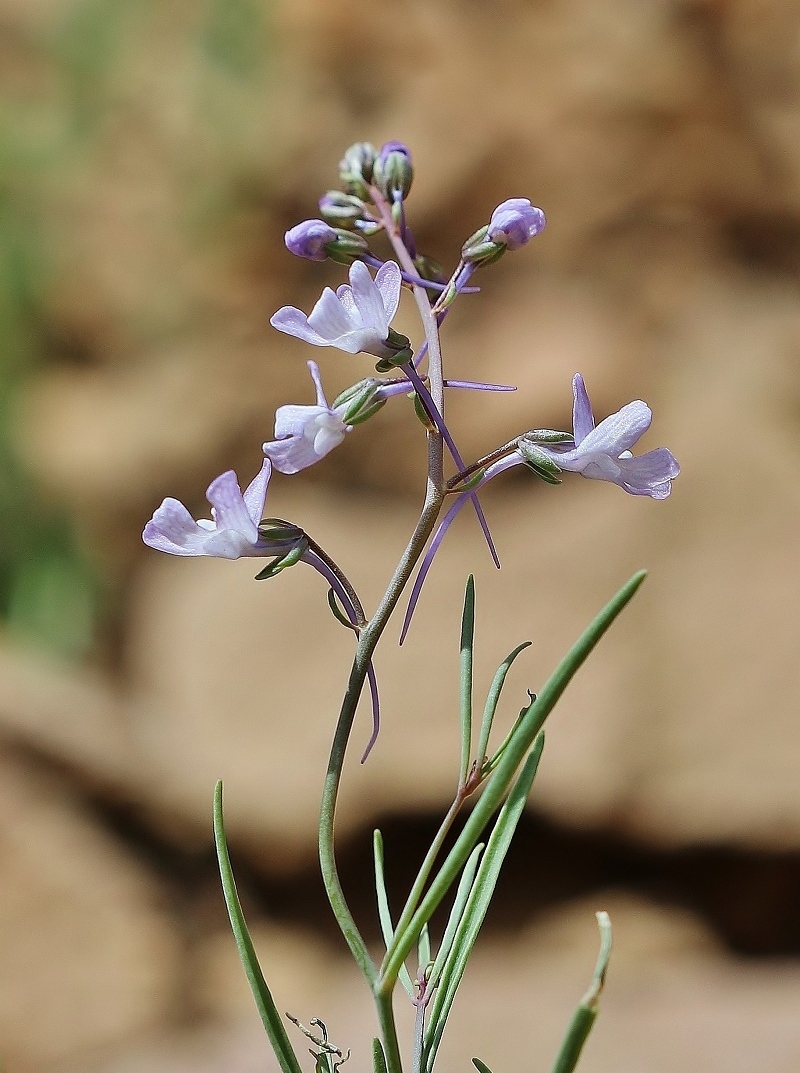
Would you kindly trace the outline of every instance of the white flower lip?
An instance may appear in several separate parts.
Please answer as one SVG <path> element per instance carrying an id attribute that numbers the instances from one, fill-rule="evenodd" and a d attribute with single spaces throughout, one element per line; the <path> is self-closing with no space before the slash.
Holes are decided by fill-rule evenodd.
<path id="1" fill-rule="evenodd" d="M 380 358 L 391 356 L 395 352 L 386 345 L 390 324 L 397 310 L 402 280 L 400 268 L 394 261 L 388 261 L 379 269 L 374 280 L 364 262 L 356 260 L 352 265 L 349 273 L 350 285 L 341 285 L 335 293 L 327 287 L 308 316 L 295 307 L 287 306 L 280 308 L 269 321 L 278 330 L 320 347 L 334 347 L 351 354 L 368 353 Z"/>
<path id="2" fill-rule="evenodd" d="M 276 469 L 285 474 L 296 473 L 314 464 L 340 444 L 353 427 L 344 423 L 342 416 L 347 409 L 348 403 L 335 408 L 330 407 L 325 396 L 317 364 L 309 360 L 308 365 L 316 390 L 316 405 L 285 405 L 277 408 L 275 424 L 275 440 L 262 445 L 263 452 L 272 462 Z"/>

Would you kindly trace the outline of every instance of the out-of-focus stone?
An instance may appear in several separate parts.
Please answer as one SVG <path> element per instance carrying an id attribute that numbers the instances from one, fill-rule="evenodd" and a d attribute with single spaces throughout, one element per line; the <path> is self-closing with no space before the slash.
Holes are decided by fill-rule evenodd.
<path id="1" fill-rule="evenodd" d="M 800 968 L 795 962 L 761 965 L 736 959 L 718 949 L 701 924 L 687 913 L 662 908 L 613 892 L 560 908 L 513 938 L 480 938 L 451 1013 L 438 1058 L 439 1068 L 467 1069 L 472 1055 L 478 1055 L 493 1068 L 515 1069 L 522 1052 L 526 1063 L 545 1068 L 552 1062 L 571 1014 L 588 985 L 598 952 L 594 909 L 609 910 L 615 930 L 615 945 L 598 1019 L 586 1045 L 581 1065 L 590 1073 L 667 1073 L 679 1069 L 691 1073 L 749 1073 L 754 1067 L 767 1073 L 790 1073 L 800 1056 L 800 1032 L 795 1014 Z M 159 1044 L 124 1060 L 104 1063 L 91 1073 L 246 1073 L 278 1067 L 242 991 L 243 1007 L 225 1026 Z M 366 987 L 341 960 L 325 985 L 318 1010 L 336 1044 L 354 1049 L 347 1068 L 364 1073 L 371 1068 L 368 1048 L 375 1024 Z M 411 1041 L 412 1005 L 401 995 L 396 1004 L 403 1047 Z M 314 968 L 327 956 L 320 946 L 304 975 L 313 992 Z M 262 962 L 269 978 L 270 943 L 264 943 Z M 289 1030 L 300 1052 L 304 1044 Z M 275 989 L 279 1009 L 283 994 Z"/>
<path id="2" fill-rule="evenodd" d="M 117 689 L 100 675 L 68 665 L 53 657 L 2 638 L 0 642 L 0 736 L 47 756 L 78 774 L 83 781 L 107 789 L 121 789 L 127 783 L 130 772 L 133 741 L 127 729 L 124 705 Z"/>
<path id="3" fill-rule="evenodd" d="M 9 1070 L 39 1071 L 67 1058 L 89 1055 L 102 1048 L 125 1046 L 168 1023 L 177 997 L 179 946 L 154 883 L 78 806 L 58 783 L 5 756 L 0 759 L 0 852 L 3 880 L 0 890 L 0 1030 L 4 1063 Z"/>

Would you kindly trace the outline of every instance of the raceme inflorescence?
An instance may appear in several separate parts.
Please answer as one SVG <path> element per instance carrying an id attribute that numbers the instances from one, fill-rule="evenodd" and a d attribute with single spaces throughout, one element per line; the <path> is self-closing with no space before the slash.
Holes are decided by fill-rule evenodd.
<path id="1" fill-rule="evenodd" d="M 339 165 L 340 186 L 319 199 L 320 217 L 299 223 L 285 234 L 286 249 L 312 261 L 330 260 L 348 269 L 348 279 L 335 290 L 326 287 L 309 313 L 286 305 L 271 317 L 272 327 L 309 345 L 343 351 L 342 363 L 376 359 L 373 373 L 357 380 L 329 403 L 316 361 L 307 359 L 316 402 L 282 404 L 275 413 L 274 438 L 263 443 L 259 472 L 243 492 L 233 470 L 213 479 L 207 490 L 211 518 L 195 520 L 179 501 L 167 497 L 144 528 L 143 541 L 156 550 L 179 556 L 255 557 L 265 561 L 256 579 L 268 579 L 301 562 L 313 567 L 327 583 L 329 609 L 354 635 L 355 654 L 333 738 L 322 794 L 319 833 L 320 867 L 332 912 L 375 1000 L 378 1033 L 370 1046 L 375 1073 L 432 1072 L 448 1015 L 495 887 L 500 868 L 533 783 L 544 743 L 543 723 L 581 664 L 642 583 L 644 573 L 634 575 L 598 614 L 537 693 L 531 695 L 499 745 L 490 748 L 494 720 L 508 669 L 528 643 L 516 647 L 497 669 L 475 734 L 472 673 L 475 601 L 474 582 L 468 578 L 461 619 L 461 754 L 453 800 L 395 919 L 384 885 L 384 847 L 379 831 L 374 837 L 375 891 L 385 949 L 380 960 L 368 949 L 341 888 L 336 863 L 333 829 L 343 767 L 359 699 L 368 690 L 374 725 L 361 762 L 376 744 L 380 723 L 378 685 L 373 665 L 374 652 L 407 588 L 409 592 L 400 638 L 404 639 L 433 559 L 454 518 L 467 504 L 474 510 L 494 560 L 500 562 L 478 494 L 488 482 L 517 466 L 549 485 L 560 485 L 564 472 L 610 483 L 632 495 L 667 499 L 680 466 L 667 448 L 631 453 L 652 422 L 649 406 L 636 400 L 596 423 L 582 375 L 574 375 L 572 431 L 531 427 L 479 458 L 465 462 L 445 418 L 445 395 L 452 390 L 504 392 L 514 387 L 446 376 L 439 332 L 457 300 L 478 290 L 479 274 L 510 252 L 520 250 L 545 229 L 545 214 L 526 198 L 513 197 L 493 209 L 488 222 L 463 243 L 460 259 L 451 273 L 418 249 L 405 211 L 415 172 L 408 147 L 394 140 L 378 150 L 365 141 L 349 147 Z M 378 605 L 368 615 L 346 570 L 328 555 L 316 538 L 288 520 L 263 516 L 271 471 L 293 475 L 319 462 L 385 407 L 410 398 L 408 435 L 425 436 L 428 466 L 420 476 L 425 502 Z M 214 799 L 214 827 L 224 893 L 237 946 L 268 1036 L 283 1073 L 300 1073 L 301 1066 L 261 970 L 236 893 L 225 836 L 220 784 Z M 553 1065 L 554 1073 L 573 1070 L 595 1017 L 610 953 L 611 933 L 607 915 L 599 913 L 600 953 L 591 985 L 575 1011 Z M 335 1073 L 350 1054 L 329 1042 L 324 1022 L 314 1016 L 307 1030 L 293 1017 L 288 1019 L 313 1043 L 312 1056 L 318 1073 Z M 414 1036 L 404 1055 L 395 1024 L 393 995 L 399 983 L 416 1009 Z M 410 339 L 392 327 L 404 291 L 414 299 L 424 339 L 415 350 Z M 435 943 L 428 926 L 433 913 L 448 896 L 452 904 L 444 930 Z M 479 1073 L 490 1073 L 483 1060 L 475 1059 Z M 463 807 L 469 798 L 475 803 L 464 820 Z"/>

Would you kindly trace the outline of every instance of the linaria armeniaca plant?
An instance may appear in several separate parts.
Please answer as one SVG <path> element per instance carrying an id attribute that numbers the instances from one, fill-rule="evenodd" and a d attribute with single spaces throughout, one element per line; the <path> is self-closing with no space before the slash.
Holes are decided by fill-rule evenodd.
<path id="1" fill-rule="evenodd" d="M 354 634 L 353 662 L 338 718 L 331 712 L 332 747 L 321 796 L 318 858 L 332 913 L 375 1001 L 375 1038 L 348 1041 L 380 1073 L 432 1073 L 446 1022 L 537 770 L 544 743 L 543 723 L 577 670 L 638 589 L 645 574 L 635 574 L 605 606 L 526 705 L 498 745 L 490 746 L 492 727 L 507 672 L 528 642 L 515 647 L 497 671 L 478 727 L 473 727 L 472 672 L 475 596 L 472 578 L 467 579 L 461 621 L 461 745 L 455 796 L 398 912 L 391 912 L 384 883 L 384 852 L 380 831 L 373 836 L 376 909 L 386 950 L 379 959 L 366 945 L 339 882 L 334 834 L 341 776 L 359 699 L 369 690 L 374 728 L 361 760 L 367 763 L 380 734 L 379 697 L 372 656 L 408 589 L 400 638 L 404 638 L 436 553 L 455 516 L 466 505 L 474 511 L 496 563 L 498 554 L 478 497 L 485 484 L 518 465 L 551 487 L 561 484 L 565 474 L 604 481 L 629 494 L 666 500 L 680 468 L 667 448 L 631 453 L 652 422 L 647 404 L 634 400 L 596 423 L 582 375 L 573 378 L 573 428 L 565 431 L 534 427 L 520 432 L 479 459 L 464 461 L 445 421 L 445 395 L 451 390 L 506 392 L 514 386 L 465 381 L 446 375 L 439 333 L 457 298 L 477 291 L 481 275 L 497 260 L 528 245 L 545 228 L 545 213 L 525 198 L 513 197 L 489 212 L 488 223 L 465 241 L 459 262 L 450 274 L 417 248 L 405 209 L 413 178 L 412 156 L 404 144 L 391 141 L 378 150 L 366 142 L 349 147 L 340 164 L 340 185 L 319 200 L 320 219 L 309 219 L 288 230 L 284 241 L 290 253 L 318 262 L 329 258 L 348 269 L 348 279 L 334 291 L 326 287 L 309 313 L 288 305 L 271 316 L 273 327 L 297 339 L 298 362 L 303 360 L 301 343 L 343 352 L 335 360 L 356 369 L 355 354 L 375 357 L 375 374 L 358 380 L 329 403 L 317 364 L 306 355 L 316 401 L 289 402 L 276 410 L 273 438 L 263 444 L 258 473 L 243 493 L 233 470 L 213 479 L 207 490 L 211 518 L 195 521 L 182 503 L 167 497 L 144 529 L 143 541 L 156 550 L 180 556 L 256 557 L 265 561 L 256 579 L 263 580 L 301 562 L 313 567 L 327 583 L 319 599 Z M 323 550 L 324 534 L 310 534 L 290 521 L 264 516 L 271 469 L 291 475 L 318 463 L 382 409 L 410 397 L 407 435 L 427 439 L 427 468 L 418 475 L 425 502 L 380 602 L 368 612 L 360 603 L 355 580 Z M 310 1011 L 309 1028 L 286 1026 L 259 965 L 237 897 L 224 832 L 221 784 L 214 796 L 214 828 L 224 893 L 236 943 L 268 1037 L 283 1073 L 299 1073 L 302 1068 L 288 1031 L 309 1037 L 317 1073 L 335 1073 L 348 1054 L 328 1040 L 323 1011 Z M 574 1070 L 595 1017 L 611 949 L 610 921 L 599 912 L 600 953 L 588 990 L 580 1001 L 551 1067 L 557 1073 Z M 414 297 L 424 340 L 418 348 L 391 326 L 404 290 Z M 416 1009 L 413 1039 L 399 1041 L 392 1002 L 398 983 Z M 432 915 L 448 895 L 451 913 L 437 943 L 427 928 Z M 393 705 L 386 718 L 403 720 L 403 711 Z M 466 818 L 460 814 L 467 799 L 474 803 Z M 475 1057 L 480 1073 L 489 1068 Z"/>

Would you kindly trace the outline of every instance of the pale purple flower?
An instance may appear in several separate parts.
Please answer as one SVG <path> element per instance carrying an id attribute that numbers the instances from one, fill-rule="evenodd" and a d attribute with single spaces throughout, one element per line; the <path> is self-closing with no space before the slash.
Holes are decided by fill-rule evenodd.
<path id="1" fill-rule="evenodd" d="M 295 307 L 284 306 L 271 317 L 271 324 L 280 331 L 321 347 L 331 346 L 352 354 L 363 352 L 382 358 L 391 356 L 397 351 L 387 344 L 391 322 L 397 310 L 402 280 L 400 268 L 394 261 L 389 261 L 380 268 L 373 280 L 368 268 L 361 261 L 355 261 L 350 268 L 350 285 L 341 285 L 335 293 L 327 287 L 308 316 Z"/>
<path id="2" fill-rule="evenodd" d="M 574 448 L 548 447 L 532 433 L 529 442 L 560 469 L 579 473 L 588 478 L 603 480 L 616 484 L 631 494 L 648 496 L 660 500 L 667 498 L 671 491 L 671 481 L 680 474 L 680 465 L 668 449 L 660 448 L 635 457 L 630 450 L 650 426 L 652 415 L 649 407 L 641 400 L 630 403 L 595 426 L 592 409 L 582 376 L 577 373 L 573 379 L 573 432 Z M 405 638 L 425 579 L 444 536 L 462 507 L 489 481 L 503 472 L 526 461 L 519 447 L 488 465 L 481 479 L 473 489 L 459 494 L 436 529 L 415 578 L 401 632 L 400 643 Z"/>
<path id="3" fill-rule="evenodd" d="M 329 256 L 325 248 L 326 244 L 337 241 L 338 236 L 333 227 L 320 219 L 303 221 L 286 232 L 284 241 L 287 248 L 294 255 L 317 261 L 324 261 Z"/>
<path id="4" fill-rule="evenodd" d="M 211 506 L 211 519 L 194 520 L 184 505 L 174 498 L 166 498 L 145 527 L 143 534 L 143 542 L 156 550 L 176 555 L 189 556 L 203 555 L 233 559 L 245 556 L 264 556 L 278 554 L 290 550 L 291 544 L 266 543 L 261 540 L 258 529 L 263 513 L 271 469 L 270 459 L 265 459 L 258 475 L 242 494 L 234 470 L 227 471 L 212 481 L 205 494 Z"/>
<path id="5" fill-rule="evenodd" d="M 349 407 L 349 401 L 335 408 L 329 405 L 323 390 L 318 365 L 310 360 L 308 366 L 316 391 L 316 405 L 285 405 L 278 408 L 275 421 L 275 441 L 263 443 L 263 452 L 280 472 L 287 474 L 296 473 L 314 464 L 340 444 L 353 427 L 343 422 L 342 417 Z"/>
<path id="6" fill-rule="evenodd" d="M 541 209 L 532 205 L 529 199 L 513 198 L 502 202 L 493 212 L 488 226 L 487 239 L 499 245 L 503 245 L 509 250 L 515 250 L 526 244 L 530 239 L 542 231 L 546 224 L 545 214 Z"/>
<path id="7" fill-rule="evenodd" d="M 573 380 L 573 419 L 575 448 L 567 449 L 537 445 L 562 470 L 581 473 L 584 477 L 607 481 L 616 484 L 631 494 L 648 496 L 655 499 L 665 499 L 671 493 L 671 481 L 680 474 L 679 463 L 668 449 L 660 448 L 635 457 L 630 450 L 650 426 L 652 415 L 650 408 L 642 401 L 631 402 L 595 426 L 592 410 L 582 376 L 577 373 Z"/>

